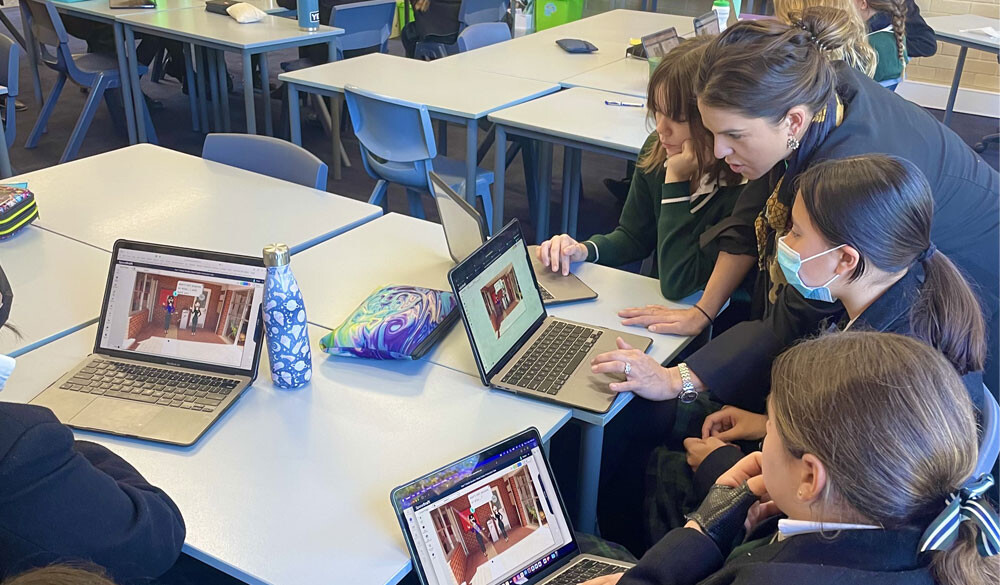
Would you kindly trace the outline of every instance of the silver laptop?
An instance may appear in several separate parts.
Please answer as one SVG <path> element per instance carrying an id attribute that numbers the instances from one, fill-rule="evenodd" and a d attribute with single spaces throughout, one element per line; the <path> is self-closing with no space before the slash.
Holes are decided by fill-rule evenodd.
<path id="1" fill-rule="evenodd" d="M 607 387 L 611 382 L 624 380 L 624 375 L 593 374 L 589 362 L 595 355 L 617 349 L 616 337 L 621 337 L 633 347 L 646 352 L 652 342 L 650 338 L 560 319 L 548 316 L 539 293 L 518 222 L 514 219 L 491 239 L 449 271 L 449 283 L 459 302 L 459 307 L 482 381 L 484 385 L 603 414 L 608 411 L 617 395 Z"/>
<path id="2" fill-rule="evenodd" d="M 631 563 L 581 553 L 565 507 L 543 450 L 538 431 L 532 428 L 392 490 L 391 499 L 413 562 L 414 571 L 422 585 L 575 585 L 596 577 L 626 571 Z"/>
<path id="3" fill-rule="evenodd" d="M 462 198 L 435 173 L 430 172 L 431 184 L 440 219 L 443 226 L 450 255 L 456 263 L 460 262 L 481 246 L 487 239 L 487 229 L 480 213 Z M 575 275 L 571 274 L 564 276 L 560 273 L 554 273 L 539 261 L 537 255 L 537 246 L 529 246 L 530 258 L 544 304 L 554 304 L 594 299 L 599 295 Z"/>
<path id="4" fill-rule="evenodd" d="M 262 344 L 261 306 L 266 270 L 260 257 L 242 256 L 119 240 L 115 244 L 93 353 L 34 398 L 30 403 L 50 408 L 60 421 L 72 427 L 180 445 L 192 445 L 239 397 L 256 377 Z"/>

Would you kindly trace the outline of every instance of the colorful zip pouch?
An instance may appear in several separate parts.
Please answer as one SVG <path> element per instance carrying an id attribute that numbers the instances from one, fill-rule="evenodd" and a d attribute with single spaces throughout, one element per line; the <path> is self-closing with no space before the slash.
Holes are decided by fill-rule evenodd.
<path id="1" fill-rule="evenodd" d="M 33 194 L 26 187 L 26 183 L 16 185 L 0 185 L 0 240 L 9 238 L 28 225 L 38 217 L 37 205 Z"/>

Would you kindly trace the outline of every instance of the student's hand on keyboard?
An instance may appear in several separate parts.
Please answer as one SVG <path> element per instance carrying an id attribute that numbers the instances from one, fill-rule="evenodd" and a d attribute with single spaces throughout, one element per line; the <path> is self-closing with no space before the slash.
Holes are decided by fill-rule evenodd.
<path id="1" fill-rule="evenodd" d="M 586 246 L 578 242 L 568 235 L 562 234 L 553 237 L 539 245 L 537 252 L 538 258 L 543 265 L 548 267 L 554 272 L 560 272 L 565 276 L 569 274 L 571 263 L 586 261 L 588 254 Z"/>
<path id="2" fill-rule="evenodd" d="M 679 385 L 675 390 L 673 381 L 668 371 L 656 360 L 642 351 L 633 348 L 620 337 L 616 339 L 618 350 L 597 355 L 592 361 L 592 373 L 625 375 L 626 381 L 610 383 L 609 388 L 615 392 L 632 392 L 648 400 L 659 401 L 675 398 L 680 390 Z"/>
<path id="3" fill-rule="evenodd" d="M 642 326 L 654 333 L 684 335 L 698 335 L 709 323 L 705 316 L 695 308 L 687 309 L 672 309 L 658 305 L 648 305 L 644 307 L 627 308 L 619 311 L 618 316 L 623 318 L 622 324 L 629 326 Z"/>
<path id="4" fill-rule="evenodd" d="M 622 577 L 625 573 L 614 573 L 616 574 L 607 575 L 595 578 L 585 582 L 580 585 L 615 585 Z"/>

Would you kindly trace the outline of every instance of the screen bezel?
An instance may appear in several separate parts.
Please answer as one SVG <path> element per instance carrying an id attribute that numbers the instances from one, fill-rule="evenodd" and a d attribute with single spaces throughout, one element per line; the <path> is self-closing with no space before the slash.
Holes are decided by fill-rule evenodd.
<path id="1" fill-rule="evenodd" d="M 478 225 L 481 238 L 481 243 L 488 241 L 488 231 L 483 218 L 475 208 L 467 202 L 460 196 L 438 176 L 435 172 L 431 171 L 429 174 L 436 206 L 438 210 L 450 255 L 457 264 L 465 258 L 459 258 L 456 254 L 452 246 L 452 240 L 448 236 L 448 227 L 441 210 L 438 200 L 443 197 L 447 197 L 472 218 Z"/>
<path id="2" fill-rule="evenodd" d="M 254 340 L 254 353 L 252 365 L 247 369 L 165 357 L 122 350 L 116 350 L 104 348 L 100 346 L 110 301 L 112 282 L 118 260 L 119 251 L 123 249 L 180 256 L 211 261 L 234 263 L 257 267 L 264 267 L 263 257 L 256 257 L 207 251 L 119 239 L 114 244 L 94 346 L 93 353 L 118 358 L 146 362 L 153 364 L 186 368 L 234 376 L 243 376 L 256 377 L 260 360 L 264 330 L 262 317 L 263 301 L 258 309 Z"/>
<path id="3" fill-rule="evenodd" d="M 641 43 L 647 59 L 652 58 L 661 58 L 674 49 L 680 44 L 680 37 L 677 32 L 675 27 L 670 27 L 641 38 Z M 654 43 L 658 44 L 669 39 L 676 40 L 676 44 L 667 51 L 664 55 L 656 56 L 651 55 L 649 48 Z"/>
<path id="4" fill-rule="evenodd" d="M 708 35 L 715 35 L 722 34 L 718 23 L 718 19 L 714 11 L 710 11 L 710 12 L 694 18 L 693 21 L 694 30 L 697 37 Z M 702 32 L 711 22 L 715 22 L 715 30 L 711 32 Z"/>
<path id="5" fill-rule="evenodd" d="M 537 280 L 518 221 L 515 217 L 508 224 L 468 257 L 449 270 L 448 277 L 449 284 L 458 302 L 458 308 L 462 316 L 462 321 L 471 345 L 473 354 L 482 382 L 485 386 L 490 386 L 490 379 L 500 371 L 515 354 L 539 328 L 548 316 L 546 308 L 539 289 Z M 507 233 L 515 233 L 520 237 L 519 244 L 523 249 L 532 279 L 532 290 L 537 296 L 542 309 L 540 317 L 528 327 L 525 332 L 497 362 L 489 371 L 485 370 L 469 321 L 461 301 L 460 291 L 456 284 L 455 275 L 471 269 L 471 265 L 476 258 L 500 246 L 511 236 Z M 523 291 L 525 295 L 530 293 Z"/>
<path id="6" fill-rule="evenodd" d="M 499 452 L 530 439 L 535 439 L 542 451 L 546 470 L 551 480 L 557 501 L 572 536 L 572 543 L 576 546 L 576 550 L 559 559 L 546 568 L 541 570 L 530 579 L 528 583 L 536 583 L 553 574 L 582 553 L 579 546 L 572 520 L 563 501 L 560 490 L 547 457 L 544 455 L 543 442 L 536 427 L 529 427 L 524 431 L 502 440 L 479 451 L 446 464 L 414 480 L 398 486 L 390 492 L 390 499 L 406 544 L 414 571 L 422 585 L 427 585 L 424 568 L 421 564 L 411 535 L 406 523 L 400 501 L 402 491 L 410 486 L 451 467 L 472 456 L 478 455 L 480 460 L 492 453 Z"/>

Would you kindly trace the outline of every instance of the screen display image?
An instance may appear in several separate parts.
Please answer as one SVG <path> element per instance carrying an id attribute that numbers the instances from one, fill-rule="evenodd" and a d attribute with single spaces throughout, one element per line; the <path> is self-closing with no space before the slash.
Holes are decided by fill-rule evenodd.
<path id="1" fill-rule="evenodd" d="M 679 45 L 680 41 L 675 28 L 671 27 L 662 31 L 643 37 L 641 41 L 646 53 L 647 58 L 661 58 Z"/>
<path id="2" fill-rule="evenodd" d="M 707 36 L 720 34 L 720 27 L 718 18 L 715 12 L 709 12 L 694 19 L 694 29 L 697 36 Z"/>

